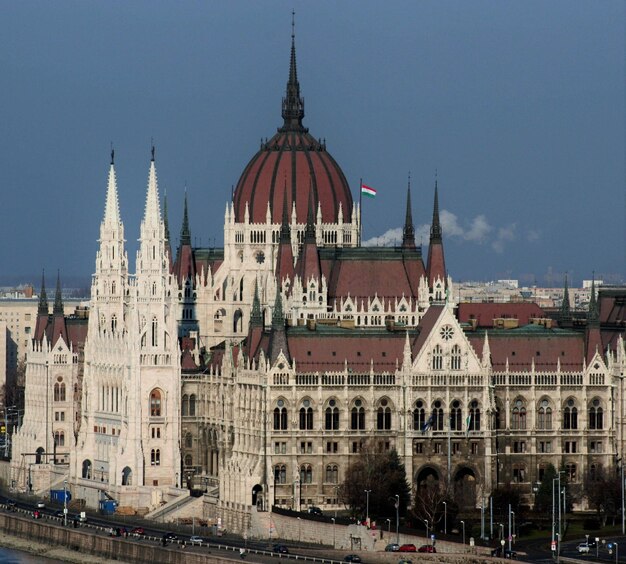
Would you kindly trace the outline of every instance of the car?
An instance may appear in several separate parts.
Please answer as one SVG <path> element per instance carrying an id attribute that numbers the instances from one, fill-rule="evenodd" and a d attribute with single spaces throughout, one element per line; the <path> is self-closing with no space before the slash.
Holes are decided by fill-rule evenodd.
<path id="1" fill-rule="evenodd" d="M 36 505 L 37 509 L 44 509 L 45 507 L 45 502 L 43 501 L 38 501 Z"/>
<path id="2" fill-rule="evenodd" d="M 437 551 L 435 547 L 436 546 L 428 545 L 423 545 L 419 547 L 418 552 L 423 553 L 436 553 Z"/>
<path id="3" fill-rule="evenodd" d="M 33 513 L 33 518 L 36 519 L 41 519 L 42 517 L 41 512 L 38 510 L 34 510 Z"/>
<path id="4" fill-rule="evenodd" d="M 398 562 L 398 564 L 413 564 L 411 560 L 405 559 L 400 559 Z"/>
<path id="5" fill-rule="evenodd" d="M 178 538 L 177 535 L 171 532 L 169 532 L 164 535 L 164 539 L 167 540 L 175 541 L 179 539 Z"/>
<path id="6" fill-rule="evenodd" d="M 588 544 L 589 543 L 581 543 L 577 546 L 577 550 L 579 554 L 586 554 L 590 552 L 590 548 Z"/>
<path id="7" fill-rule="evenodd" d="M 203 542 L 204 542 L 202 538 L 200 536 L 194 535 L 192 536 L 191 536 L 189 541 L 192 546 L 196 545 L 202 546 Z"/>
<path id="8" fill-rule="evenodd" d="M 134 527 L 129 533 L 135 536 L 144 535 L 145 533 L 145 531 L 143 527 Z"/>
<path id="9" fill-rule="evenodd" d="M 491 556 L 495 557 L 499 557 L 507 559 L 514 559 L 517 557 L 517 553 L 515 551 L 507 549 L 503 549 L 502 547 L 497 547 L 491 551 Z"/>
<path id="10" fill-rule="evenodd" d="M 395 543 L 390 543 L 385 547 L 385 551 L 388 552 L 398 552 L 400 547 L 399 544 Z"/>
<path id="11" fill-rule="evenodd" d="M 355 554 L 349 554 L 344 557 L 344 562 L 360 563 L 363 561 L 362 560 L 359 555 Z"/>
<path id="12" fill-rule="evenodd" d="M 415 545 L 413 544 L 404 544 L 399 547 L 399 551 L 402 552 L 416 552 L 417 550 Z"/>
<path id="13" fill-rule="evenodd" d="M 63 510 L 57 510 L 56 512 L 55 510 L 54 516 L 60 518 L 64 518 L 64 514 L 65 515 Z"/>
<path id="14" fill-rule="evenodd" d="M 118 527 L 115 528 L 111 527 L 108 530 L 108 535 L 112 537 L 121 537 L 122 535 L 122 530 Z M 74 523 L 78 523 L 78 518 L 74 517 Z"/>
<path id="15" fill-rule="evenodd" d="M 324 513 L 322 511 L 319 507 L 313 506 L 312 506 L 308 508 L 308 513 L 314 515 L 320 516 Z"/>
<path id="16" fill-rule="evenodd" d="M 16 511 L 17 510 L 17 506 L 15 501 L 10 499 L 8 499 L 6 503 L 8 509 L 12 511 Z"/>
<path id="17" fill-rule="evenodd" d="M 289 554 L 288 548 L 284 545 L 280 544 L 275 544 L 274 546 L 273 544 L 272 552 L 278 553 L 281 554 Z"/>

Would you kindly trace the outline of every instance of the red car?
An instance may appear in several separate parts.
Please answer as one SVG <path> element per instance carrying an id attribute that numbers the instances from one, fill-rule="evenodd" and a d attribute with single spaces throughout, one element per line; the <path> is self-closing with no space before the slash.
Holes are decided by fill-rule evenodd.
<path id="1" fill-rule="evenodd" d="M 34 519 L 38 519 L 42 518 L 41 512 L 38 510 L 34 510 L 33 513 L 33 517 Z"/>
<path id="2" fill-rule="evenodd" d="M 416 552 L 416 546 L 413 544 L 404 544 L 400 546 L 399 551 L 402 552 Z"/>
<path id="3" fill-rule="evenodd" d="M 137 536 L 146 534 L 143 527 L 136 527 L 131 530 L 130 534 Z"/>
<path id="4" fill-rule="evenodd" d="M 437 552 L 435 547 L 431 545 L 422 545 L 418 550 L 418 552 L 423 553 L 435 553 Z"/>

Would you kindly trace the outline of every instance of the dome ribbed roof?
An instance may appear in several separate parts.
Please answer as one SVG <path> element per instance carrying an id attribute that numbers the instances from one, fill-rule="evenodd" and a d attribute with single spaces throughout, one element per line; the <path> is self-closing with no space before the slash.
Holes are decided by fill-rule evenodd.
<path id="1" fill-rule="evenodd" d="M 315 210 L 320 203 L 323 222 L 332 223 L 337 222 L 340 205 L 343 211 L 344 221 L 350 222 L 353 202 L 348 183 L 340 167 L 326 150 L 325 143 L 315 139 L 302 124 L 304 113 L 304 100 L 301 96 L 297 75 L 294 35 L 292 33 L 290 68 L 285 97 L 282 102 L 283 125 L 271 139 L 262 143 L 260 149 L 247 165 L 237 185 L 234 196 L 235 217 L 237 222 L 243 222 L 247 202 L 249 207 L 250 221 L 254 223 L 265 223 L 268 202 L 270 202 L 273 223 L 281 223 L 284 195 L 287 194 L 287 202 L 290 213 L 294 201 L 296 207 L 297 223 L 306 224 L 310 193 L 312 192 Z"/>

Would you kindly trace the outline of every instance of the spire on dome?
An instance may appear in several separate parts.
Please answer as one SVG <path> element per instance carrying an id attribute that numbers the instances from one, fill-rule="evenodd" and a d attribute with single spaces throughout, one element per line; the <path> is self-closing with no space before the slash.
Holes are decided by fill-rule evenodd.
<path id="1" fill-rule="evenodd" d="M 442 231 L 441 227 L 439 214 L 438 193 L 438 184 L 436 179 L 435 184 L 435 190 L 432 222 L 430 232 L 430 242 L 440 242 L 442 239 Z"/>
<path id="2" fill-rule="evenodd" d="M 45 287 L 45 270 L 42 270 L 42 274 L 41 289 L 39 298 L 38 311 L 38 315 L 43 315 L 47 316 L 49 312 L 48 307 L 48 302 Z"/>
<path id="3" fill-rule="evenodd" d="M 60 278 L 60 271 L 57 272 L 57 277 L 54 306 L 53 307 L 53 315 L 64 315 L 64 311 L 62 297 Z"/>
<path id="4" fill-rule="evenodd" d="M 560 325 L 565 326 L 572 323 L 572 317 L 569 296 L 568 281 L 568 277 L 566 272 L 565 278 L 562 303 L 559 312 L 559 321 Z"/>
<path id="5" fill-rule="evenodd" d="M 410 184 L 410 173 L 409 171 L 407 194 L 405 222 L 403 230 L 403 239 L 402 246 L 405 248 L 415 248 L 415 232 L 412 217 L 411 205 Z"/>
<path id="6" fill-rule="evenodd" d="M 300 95 L 300 89 L 297 74 L 297 70 L 295 44 L 295 12 L 292 12 L 291 56 L 290 63 L 289 76 L 286 89 L 286 94 L 282 101 L 282 116 L 284 120 L 284 124 L 282 130 L 286 131 L 291 130 L 302 130 L 302 120 L 304 116 L 304 100 Z"/>
<path id="7" fill-rule="evenodd" d="M 184 201 L 184 206 L 183 221 L 181 229 L 180 240 L 180 245 L 191 245 L 191 237 L 189 225 L 188 215 L 188 211 L 187 192 L 185 188 Z"/>

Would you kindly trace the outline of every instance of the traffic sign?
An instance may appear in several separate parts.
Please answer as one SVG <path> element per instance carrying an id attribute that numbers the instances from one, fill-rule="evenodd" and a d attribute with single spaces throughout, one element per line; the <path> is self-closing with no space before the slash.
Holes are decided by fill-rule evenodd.
<path id="1" fill-rule="evenodd" d="M 551 549 L 552 551 L 556 551 L 556 541 L 552 541 L 551 544 Z"/>

